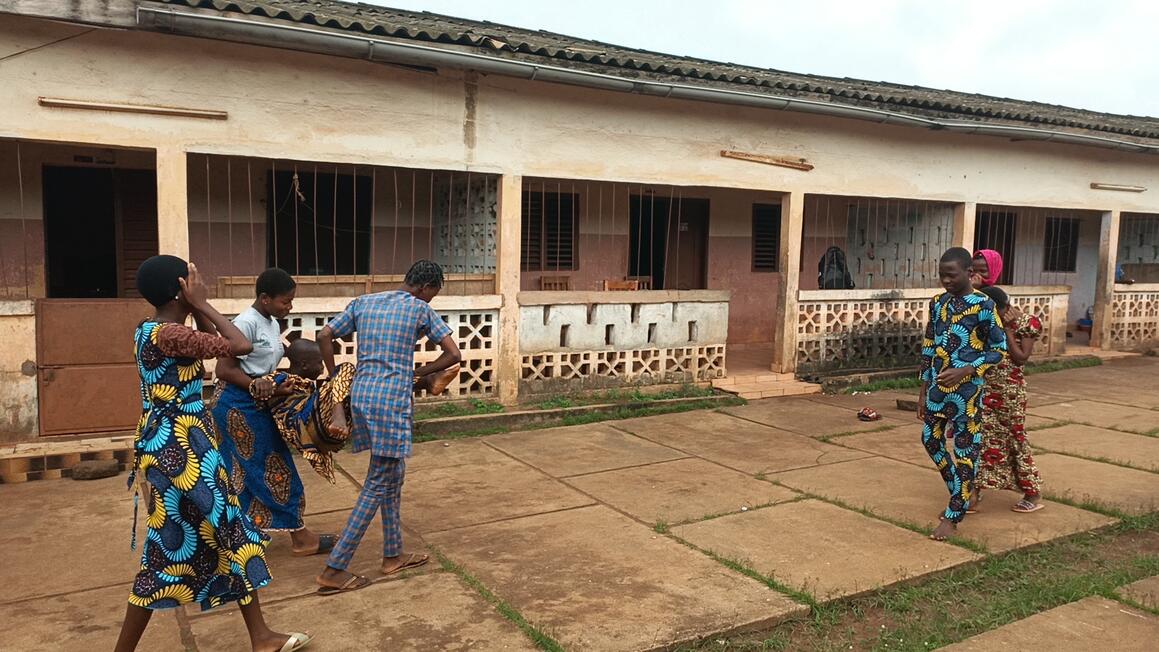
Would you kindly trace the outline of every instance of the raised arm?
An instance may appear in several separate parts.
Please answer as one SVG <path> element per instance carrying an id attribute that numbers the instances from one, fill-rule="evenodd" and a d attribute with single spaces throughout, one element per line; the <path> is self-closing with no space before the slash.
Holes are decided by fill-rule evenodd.
<path id="1" fill-rule="evenodd" d="M 234 355 L 246 355 L 252 352 L 253 345 L 235 325 L 212 306 L 208 301 L 208 291 L 195 265 L 190 262 L 188 279 L 179 278 L 182 295 L 192 311 L 196 322 L 202 331 L 218 333 L 228 341 L 230 353 Z"/>
<path id="2" fill-rule="evenodd" d="M 450 368 L 461 362 L 462 358 L 460 350 L 452 334 L 448 334 L 441 339 L 439 343 L 441 350 L 440 356 L 433 361 L 419 368 L 414 374 L 418 377 L 424 377 Z"/>
<path id="3" fill-rule="evenodd" d="M 334 333 L 330 326 L 326 325 L 315 336 L 324 365 L 328 375 L 332 375 L 336 368 L 334 345 Z"/>

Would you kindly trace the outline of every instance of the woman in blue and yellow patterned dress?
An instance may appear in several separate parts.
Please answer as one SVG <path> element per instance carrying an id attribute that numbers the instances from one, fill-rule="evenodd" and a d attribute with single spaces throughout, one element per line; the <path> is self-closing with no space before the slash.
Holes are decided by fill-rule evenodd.
<path id="1" fill-rule="evenodd" d="M 154 610 L 196 603 L 206 610 L 230 602 L 238 602 L 255 652 L 301 650 L 311 639 L 306 634 L 273 632 L 265 623 L 255 592 L 271 581 L 264 557 L 267 538 L 242 514 L 222 464 L 213 427 L 202 402 L 202 359 L 247 353 L 250 345 L 243 334 L 207 302 L 207 291 L 194 265 L 172 256 L 156 256 L 144 262 L 138 270 L 137 286 L 143 297 L 156 307 L 155 317 L 141 323 L 135 334 L 135 354 L 141 380 L 142 415 L 135 440 L 135 463 L 129 486 L 140 473 L 148 487 L 149 509 L 140 570 L 134 580 L 116 651 L 134 651 Z M 190 313 L 194 316 L 198 331 L 183 325 Z"/>

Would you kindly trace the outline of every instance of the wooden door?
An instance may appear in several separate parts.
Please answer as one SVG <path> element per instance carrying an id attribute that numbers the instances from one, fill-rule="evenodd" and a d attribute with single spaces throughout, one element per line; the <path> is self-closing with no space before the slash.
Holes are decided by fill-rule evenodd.
<path id="1" fill-rule="evenodd" d="M 684 290 L 705 289 L 707 285 L 707 256 L 709 228 L 709 201 L 705 199 L 685 199 L 680 201 L 678 209 L 672 218 L 672 232 L 669 236 L 669 271 L 666 277 L 666 287 L 670 289 Z"/>

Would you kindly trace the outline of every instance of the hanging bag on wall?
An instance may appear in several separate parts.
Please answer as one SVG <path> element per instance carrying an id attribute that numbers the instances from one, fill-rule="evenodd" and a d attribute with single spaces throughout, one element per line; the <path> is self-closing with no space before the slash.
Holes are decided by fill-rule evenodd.
<path id="1" fill-rule="evenodd" d="M 822 289 L 854 289 L 854 284 L 846 264 L 846 259 L 843 250 L 835 246 L 831 246 L 825 251 L 818 264 L 818 286 Z"/>

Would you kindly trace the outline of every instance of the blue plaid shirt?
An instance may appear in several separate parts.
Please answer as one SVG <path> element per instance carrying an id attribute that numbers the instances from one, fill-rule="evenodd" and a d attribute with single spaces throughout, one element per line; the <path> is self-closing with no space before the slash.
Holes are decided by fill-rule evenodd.
<path id="1" fill-rule="evenodd" d="M 451 329 L 432 307 L 406 292 L 392 291 L 358 297 L 328 323 L 336 338 L 346 338 L 357 332 L 357 361 L 355 378 L 351 390 L 351 443 L 353 453 L 369 449 L 373 455 L 395 458 L 410 457 L 412 444 L 414 356 L 416 343 L 425 336 L 433 342 L 439 342 L 452 333 Z"/>

